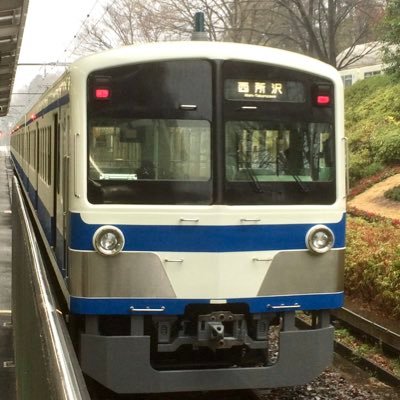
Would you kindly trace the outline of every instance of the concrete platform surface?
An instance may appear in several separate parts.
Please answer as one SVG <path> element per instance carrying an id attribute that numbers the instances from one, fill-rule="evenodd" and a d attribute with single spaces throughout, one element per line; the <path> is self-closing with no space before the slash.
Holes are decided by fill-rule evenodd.
<path id="1" fill-rule="evenodd" d="M 16 399 L 15 386 L 15 375 L 13 345 L 11 306 L 11 252 L 12 232 L 11 223 L 10 182 L 12 173 L 7 155 L 7 149 L 0 146 L 0 385 L 1 391 L 0 398 L 3 400 L 12 400 Z"/>

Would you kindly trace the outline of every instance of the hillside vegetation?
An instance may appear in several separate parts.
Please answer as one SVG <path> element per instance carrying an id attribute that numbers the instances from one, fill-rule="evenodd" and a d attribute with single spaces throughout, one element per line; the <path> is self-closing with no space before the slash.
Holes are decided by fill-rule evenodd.
<path id="1" fill-rule="evenodd" d="M 387 222 L 370 222 L 361 218 L 349 217 L 347 227 L 347 242 L 345 272 L 345 288 L 346 294 L 368 303 L 372 308 L 382 310 L 382 313 L 390 317 L 399 318 L 400 314 L 400 229 Z"/>
<path id="2" fill-rule="evenodd" d="M 400 81 L 395 82 L 390 76 L 382 75 L 360 81 L 346 90 L 345 95 L 346 121 L 346 135 L 349 139 L 350 159 L 350 175 L 352 184 L 364 177 L 372 175 L 382 170 L 386 166 L 400 163 Z"/>
<path id="3" fill-rule="evenodd" d="M 395 82 L 388 76 L 379 76 L 361 81 L 346 90 L 346 135 L 349 139 L 350 159 L 350 175 L 353 186 L 350 196 L 353 197 L 391 175 L 400 173 L 400 82 Z M 347 294 L 365 302 L 385 315 L 400 319 L 400 220 L 392 220 L 375 214 L 372 207 L 366 211 L 349 208 L 348 213 L 345 276 L 345 289 Z M 394 188 L 390 195 L 392 200 L 399 193 L 400 188 Z"/>

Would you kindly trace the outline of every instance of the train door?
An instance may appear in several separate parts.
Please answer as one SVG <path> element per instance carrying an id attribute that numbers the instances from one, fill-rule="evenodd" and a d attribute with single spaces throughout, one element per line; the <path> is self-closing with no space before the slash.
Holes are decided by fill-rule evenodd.
<path id="1" fill-rule="evenodd" d="M 63 240 L 64 254 L 64 276 L 68 277 L 68 248 L 69 216 L 69 204 L 68 200 L 69 190 L 69 178 L 68 174 L 69 168 L 69 138 L 70 122 L 69 109 L 66 107 L 62 120 L 60 136 L 61 154 L 63 155 L 61 167 L 62 170 L 60 176 L 61 176 L 60 189 L 61 193 L 59 207 L 63 215 L 63 234 L 64 242 Z"/>
<path id="2" fill-rule="evenodd" d="M 66 234 L 67 230 L 68 203 L 67 199 L 68 189 L 68 156 L 62 156 L 68 154 L 68 146 L 67 135 L 69 128 L 69 118 L 67 109 L 60 107 L 60 113 L 54 115 L 54 119 L 55 143 L 54 147 L 55 151 L 53 161 L 55 173 L 54 188 L 54 208 L 56 235 L 55 253 L 60 270 L 65 279 L 67 276 L 67 245 Z"/>
<path id="3" fill-rule="evenodd" d="M 63 211 L 62 206 L 60 206 L 60 198 L 61 176 L 62 175 L 60 159 L 60 133 L 59 114 L 55 113 L 53 117 L 54 147 L 53 146 L 54 151 L 52 160 L 54 173 L 53 190 L 53 199 L 54 221 L 53 242 L 55 245 L 55 253 L 57 262 L 64 276 L 64 269 L 65 271 L 64 262 L 64 252 Z"/>
<path id="4" fill-rule="evenodd" d="M 39 123 L 37 122 L 35 123 L 34 140 L 34 146 L 33 144 L 34 152 L 34 156 L 33 154 L 34 160 L 34 185 L 36 193 L 35 192 L 34 207 L 36 211 L 38 208 L 38 192 L 39 170 Z"/>

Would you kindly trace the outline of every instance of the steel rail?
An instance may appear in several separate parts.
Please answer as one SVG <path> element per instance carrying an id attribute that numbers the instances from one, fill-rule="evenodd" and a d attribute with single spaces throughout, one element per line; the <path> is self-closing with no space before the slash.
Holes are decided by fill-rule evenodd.
<path id="1" fill-rule="evenodd" d="M 334 351 L 341 356 L 363 370 L 369 372 L 376 378 L 380 381 L 390 386 L 395 387 L 400 387 L 400 378 L 378 364 L 359 354 L 351 348 L 340 342 L 335 339 L 334 346 Z"/>
<path id="2" fill-rule="evenodd" d="M 347 308 L 343 308 L 331 311 L 331 317 L 356 335 L 360 335 L 367 339 L 371 342 L 379 345 L 383 352 L 390 353 L 390 355 L 400 356 L 400 335 L 387 328 L 368 319 Z M 400 387 L 400 377 L 396 375 L 367 358 L 361 356 L 352 349 L 339 341 L 335 341 L 335 352 L 348 359 L 356 365 L 363 369 L 371 372 L 381 381 L 393 387 Z"/>
<path id="3" fill-rule="evenodd" d="M 331 311 L 331 315 L 337 320 L 347 325 L 352 329 L 358 331 L 363 334 L 366 335 L 383 346 L 387 347 L 392 353 L 400 354 L 400 334 L 392 331 L 389 329 L 372 321 L 371 321 L 364 317 L 347 308 L 343 308 Z"/>
<path id="4" fill-rule="evenodd" d="M 400 378 L 378 364 L 361 355 L 355 350 L 335 339 L 334 342 L 334 351 L 344 358 L 360 368 L 373 374 L 379 380 L 393 387 L 400 387 Z M 380 332 L 386 332 L 387 335 L 394 333 L 385 328 L 373 323 L 351 311 L 346 309 L 343 312 L 341 308 L 337 310 L 331 310 L 331 317 L 338 320 L 340 319 L 334 315 L 343 315 L 347 316 L 351 315 L 352 320 L 354 324 L 354 330 L 356 330 L 363 335 L 368 337 L 373 338 L 368 332 L 372 331 L 371 326 L 375 325 L 375 328 Z M 306 329 L 311 325 L 301 318 L 296 318 L 296 324 L 299 328 Z M 356 325 L 355 321 L 362 321 L 361 325 Z M 382 340 L 377 338 L 376 339 L 379 343 L 383 344 Z M 364 327 L 367 327 L 366 331 L 363 330 Z M 371 325 L 367 326 L 369 322 Z"/>

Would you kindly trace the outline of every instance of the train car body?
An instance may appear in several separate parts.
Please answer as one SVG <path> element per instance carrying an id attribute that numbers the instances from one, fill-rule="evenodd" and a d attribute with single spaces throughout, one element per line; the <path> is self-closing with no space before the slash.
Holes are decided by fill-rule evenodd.
<path id="1" fill-rule="evenodd" d="M 317 375 L 332 361 L 333 329 L 329 323 L 329 309 L 340 307 L 343 301 L 343 264 L 345 241 L 345 145 L 343 129 L 343 91 L 340 77 L 334 68 L 313 59 L 283 51 L 255 46 L 224 43 L 189 42 L 152 44 L 126 47 L 86 57 L 75 62 L 24 118 L 12 133 L 11 150 L 15 167 L 57 261 L 59 279 L 69 303 L 71 317 L 80 319 L 79 346 L 82 371 L 107 387 L 119 393 L 235 389 L 284 386 L 305 383 Z M 309 330 L 299 329 L 294 320 L 296 311 L 311 312 L 313 323 Z"/>

